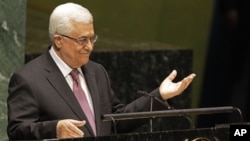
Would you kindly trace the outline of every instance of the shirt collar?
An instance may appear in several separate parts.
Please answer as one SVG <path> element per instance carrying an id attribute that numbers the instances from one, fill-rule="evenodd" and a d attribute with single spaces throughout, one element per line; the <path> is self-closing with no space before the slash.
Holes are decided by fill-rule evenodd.
<path id="1" fill-rule="evenodd" d="M 72 68 L 67 65 L 56 53 L 53 46 L 52 46 L 49 51 L 50 53 L 50 54 L 58 67 L 62 73 L 64 77 L 68 76 L 72 70 Z M 81 69 L 79 68 L 77 68 L 81 75 L 82 77 L 83 75 L 83 73 Z"/>
<path id="2" fill-rule="evenodd" d="M 49 51 L 50 53 L 50 54 L 58 67 L 62 73 L 65 78 L 72 70 L 73 69 L 69 67 L 56 53 L 53 46 L 52 46 Z"/>

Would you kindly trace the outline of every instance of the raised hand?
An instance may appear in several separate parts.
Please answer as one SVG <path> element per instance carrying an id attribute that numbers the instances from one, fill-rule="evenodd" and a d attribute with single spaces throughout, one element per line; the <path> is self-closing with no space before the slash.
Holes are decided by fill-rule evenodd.
<path id="1" fill-rule="evenodd" d="M 174 79 L 177 75 L 177 71 L 175 70 L 173 70 L 163 81 L 160 86 L 159 90 L 162 98 L 165 100 L 169 99 L 170 98 L 174 97 L 182 93 L 189 85 L 192 81 L 196 75 L 196 74 L 193 73 L 187 76 L 180 81 L 175 83 L 173 81 Z"/>

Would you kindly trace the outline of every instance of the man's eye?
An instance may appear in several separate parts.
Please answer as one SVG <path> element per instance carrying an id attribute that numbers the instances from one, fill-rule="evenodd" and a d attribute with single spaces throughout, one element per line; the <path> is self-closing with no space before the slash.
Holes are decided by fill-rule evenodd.
<path id="1" fill-rule="evenodd" d="M 89 39 L 86 38 L 81 38 L 80 41 L 85 42 Z"/>

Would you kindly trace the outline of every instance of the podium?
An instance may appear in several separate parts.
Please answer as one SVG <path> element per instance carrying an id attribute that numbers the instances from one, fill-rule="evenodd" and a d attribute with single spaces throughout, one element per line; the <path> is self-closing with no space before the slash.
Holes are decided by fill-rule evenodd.
<path id="1" fill-rule="evenodd" d="M 185 129 L 181 129 L 161 131 L 154 131 L 137 133 L 119 134 L 115 133 L 112 135 L 93 137 L 74 138 L 62 139 L 50 139 L 36 140 L 39 141 L 229 141 L 231 136 L 231 125 L 246 125 L 250 126 L 250 123 L 243 123 L 241 118 L 241 121 L 237 123 L 218 124 L 213 127 L 205 128 L 199 128 Z M 227 107 L 216 107 L 204 108 L 184 109 L 174 110 L 158 111 L 142 112 L 134 113 L 114 114 L 110 114 L 102 115 L 102 121 L 110 121 L 115 122 L 119 120 L 128 120 L 132 119 L 153 118 L 161 117 L 176 116 L 183 116 L 195 114 L 213 114 L 227 112 L 225 113 L 237 111 L 241 117 L 241 111 L 237 108 L 229 106 Z"/>
<path id="2" fill-rule="evenodd" d="M 61 139 L 47 140 L 50 141 L 230 141 L 230 128 L 231 124 L 219 124 L 214 127 L 206 128 L 199 128 L 180 130 L 172 130 L 164 131 L 135 133 L 125 134 L 118 134 L 107 136 L 93 137 L 89 137 L 69 139 Z M 217 107 L 205 108 L 187 109 L 160 111 L 142 112 L 136 113 L 114 114 L 108 114 L 102 116 L 103 121 L 111 121 L 115 122 L 118 120 L 141 119 L 142 118 L 153 118 L 171 116 L 177 116 L 175 115 L 182 116 L 196 114 L 213 114 L 227 112 L 225 113 L 236 111 L 241 115 L 240 109 L 233 107 L 229 106 L 227 107 Z M 231 123 L 234 124 L 245 124 L 243 123 Z"/>
<path id="3" fill-rule="evenodd" d="M 225 126 L 225 127 L 202 128 L 198 129 L 180 130 L 163 131 L 157 132 L 134 133 L 132 134 L 121 134 L 109 136 L 95 137 L 78 138 L 72 139 L 67 139 L 53 140 L 53 141 L 229 141 L 230 139 L 229 132 L 229 128 Z M 51 139 L 47 141 L 52 141 Z"/>

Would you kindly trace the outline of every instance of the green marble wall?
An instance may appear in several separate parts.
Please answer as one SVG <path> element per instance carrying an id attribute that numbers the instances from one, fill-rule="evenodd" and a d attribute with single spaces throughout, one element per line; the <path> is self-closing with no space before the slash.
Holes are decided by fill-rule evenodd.
<path id="1" fill-rule="evenodd" d="M 7 107 L 6 102 L 7 94 L 7 89 L 10 75 L 14 71 L 24 63 L 24 55 L 25 33 L 26 10 L 26 0 L 0 0 L 0 141 L 8 140 L 6 132 L 7 120 Z"/>

